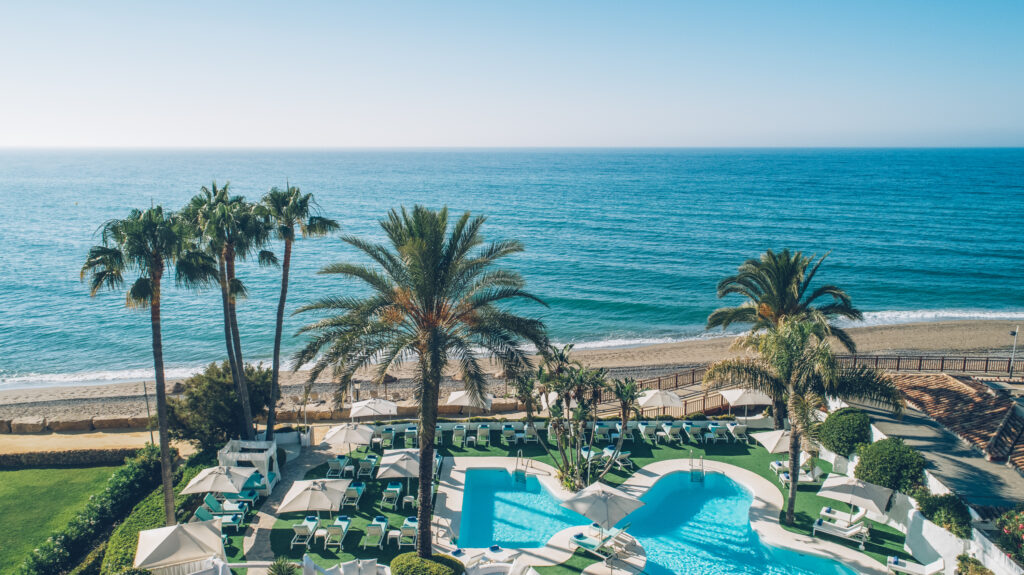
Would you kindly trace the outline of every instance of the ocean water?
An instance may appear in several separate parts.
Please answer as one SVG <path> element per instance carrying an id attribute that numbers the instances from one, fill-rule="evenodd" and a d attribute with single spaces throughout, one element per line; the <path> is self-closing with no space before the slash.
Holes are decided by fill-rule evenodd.
<path id="1" fill-rule="evenodd" d="M 235 151 L 0 151 L 0 389 L 38 385 L 90 383 L 152 377 L 148 314 L 125 310 L 120 292 L 90 298 L 78 273 L 101 222 L 155 202 L 176 209 L 214 178 L 253 200 L 287 181 L 317 195 L 324 214 L 339 219 L 345 233 L 380 239 L 377 222 L 389 208 L 417 203 L 487 214 L 486 236 L 521 239 L 527 251 L 507 261 L 527 277 L 529 288 L 550 305 L 521 308 L 546 319 L 553 339 L 588 347 L 664 342 L 704 336 L 706 314 L 723 303 L 716 298 L 715 284 L 745 259 L 773 247 L 832 254 L 819 277 L 845 287 L 873 324 L 953 318 L 1024 319 L 1024 273 L 1020 214 L 1024 212 L 1024 150 L 835 150 L 465 150 Z M 218 293 L 172 290 L 165 300 L 163 322 L 166 361 L 171 375 L 182 375 L 223 356 Z M 239 311 L 245 358 L 264 361 L 271 355 L 279 272 L 243 263 L 239 272 L 251 292 Z M 355 285 L 315 274 L 325 263 L 357 259 L 355 252 L 336 238 L 300 241 L 295 248 L 288 309 L 321 295 L 357 293 Z M 288 317 L 284 347 L 288 353 L 302 345 L 292 334 L 305 318 Z"/>

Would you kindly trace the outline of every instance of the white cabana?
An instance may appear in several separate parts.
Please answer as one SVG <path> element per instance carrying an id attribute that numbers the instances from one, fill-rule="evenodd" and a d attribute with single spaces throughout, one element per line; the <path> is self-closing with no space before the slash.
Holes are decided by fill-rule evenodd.
<path id="1" fill-rule="evenodd" d="M 756 433 L 751 435 L 756 441 L 764 446 L 769 453 L 779 453 L 788 451 L 790 442 L 790 432 L 786 430 L 777 430 L 761 433 Z"/>
<path id="2" fill-rule="evenodd" d="M 603 529 L 611 529 L 617 523 L 644 504 L 642 501 L 615 488 L 599 482 L 590 485 L 571 497 L 565 500 L 561 505 L 586 517 L 597 524 Z"/>
<path id="3" fill-rule="evenodd" d="M 284 497 L 278 509 L 278 513 L 286 513 L 316 511 L 337 511 L 340 507 L 346 491 L 351 483 L 351 479 L 314 479 L 294 482 Z"/>
<path id="4" fill-rule="evenodd" d="M 647 390 L 641 394 L 638 402 L 641 408 L 645 409 L 656 408 L 682 408 L 684 404 L 682 400 L 677 394 L 663 390 Z"/>
<path id="5" fill-rule="evenodd" d="M 321 443 L 322 445 L 331 446 L 337 446 L 352 451 L 352 446 L 363 445 L 370 445 L 375 430 L 371 426 L 351 423 L 345 423 L 329 429 Z"/>
<path id="6" fill-rule="evenodd" d="M 276 441 L 260 441 L 230 440 L 218 453 L 218 461 L 221 466 L 231 467 L 240 466 L 239 463 L 246 463 L 254 467 L 262 475 L 264 480 L 261 488 L 257 489 L 261 495 L 268 496 L 280 480 L 280 471 L 277 459 L 277 446 Z"/>
<path id="7" fill-rule="evenodd" d="M 225 560 L 226 556 L 223 545 L 220 518 L 209 521 L 188 523 L 148 530 L 140 531 L 134 564 L 135 568 L 150 570 L 154 575 L 187 575 L 203 568 L 206 561 L 213 557 Z"/>
<path id="8" fill-rule="evenodd" d="M 350 410 L 350 417 L 354 418 L 359 417 L 371 417 L 392 416 L 397 415 L 397 404 L 380 398 L 372 398 L 372 399 L 360 401 L 353 403 Z"/>
<path id="9" fill-rule="evenodd" d="M 376 475 L 378 479 L 385 478 L 407 478 L 407 484 L 411 483 L 410 479 L 418 477 L 421 458 L 418 449 L 398 449 L 385 451 L 380 461 L 378 470 Z"/>
<path id="10" fill-rule="evenodd" d="M 469 407 L 478 408 L 484 410 L 490 410 L 494 399 L 494 394 L 485 394 L 479 399 L 474 399 L 468 391 L 456 391 L 449 395 L 445 405 Z"/>
<path id="11" fill-rule="evenodd" d="M 244 486 L 257 471 L 256 467 L 217 466 L 204 469 L 191 480 L 181 493 L 188 494 L 213 492 L 214 493 L 238 493 L 244 490 Z"/>
<path id="12" fill-rule="evenodd" d="M 818 496 L 837 500 L 869 511 L 880 515 L 884 514 L 893 491 L 885 487 L 862 481 L 855 478 L 833 473 L 824 481 L 821 488 L 818 492 Z M 851 518 L 853 513 L 851 508 Z"/>
<path id="13" fill-rule="evenodd" d="M 773 402 L 769 396 L 759 391 L 750 389 L 740 388 L 723 390 L 719 392 L 722 397 L 730 406 L 730 414 L 733 407 L 744 406 L 744 417 L 747 417 L 747 408 L 752 405 L 771 405 Z"/>

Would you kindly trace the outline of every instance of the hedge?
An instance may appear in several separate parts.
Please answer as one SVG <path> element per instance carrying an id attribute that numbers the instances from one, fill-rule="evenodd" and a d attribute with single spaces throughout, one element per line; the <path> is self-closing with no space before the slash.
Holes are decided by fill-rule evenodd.
<path id="1" fill-rule="evenodd" d="M 431 559 L 423 559 L 415 552 L 408 552 L 396 556 L 390 563 L 391 575 L 458 575 L 464 572 L 464 567 L 462 563 L 453 557 L 446 555 L 434 554 Z"/>
<path id="2" fill-rule="evenodd" d="M 70 572 L 69 575 L 99 575 L 102 561 L 106 548 L 107 542 L 103 541 L 90 552 L 81 563 Z"/>
<path id="3" fill-rule="evenodd" d="M 134 457 L 139 450 L 135 448 L 125 448 L 121 449 L 89 449 L 62 451 L 45 451 L 9 454 L 0 454 L 0 469 L 44 468 L 61 467 L 90 467 L 119 465 L 123 464 L 127 458 Z"/>
<path id="4" fill-rule="evenodd" d="M 911 494 L 917 502 L 919 509 L 926 519 L 947 530 L 959 538 L 972 539 L 972 519 L 967 506 L 956 494 L 933 495 L 925 488 L 915 490 Z"/>
<path id="5" fill-rule="evenodd" d="M 132 510 L 130 515 L 120 524 L 110 537 L 101 567 L 101 575 L 119 575 L 125 570 L 132 567 L 137 546 L 139 532 L 165 526 L 163 494 L 162 486 L 158 486 Z M 200 452 L 194 455 L 180 468 L 176 471 L 177 482 L 174 489 L 175 495 L 176 519 L 180 522 L 189 519 L 201 500 L 201 495 L 181 495 L 180 491 L 203 469 L 211 465 L 214 458 L 213 454 Z"/>
<path id="6" fill-rule="evenodd" d="M 901 438 L 889 438 L 862 446 L 858 450 L 859 458 L 854 474 L 857 479 L 907 493 L 924 483 L 924 470 L 927 462 L 922 455 L 911 447 L 906 445 Z"/>
<path id="7" fill-rule="evenodd" d="M 149 445 L 132 457 L 124 461 L 124 465 L 112 474 L 103 491 L 90 497 L 84 509 L 74 516 L 65 527 L 51 535 L 47 540 L 31 553 L 17 571 L 18 575 L 53 575 L 67 572 L 76 566 L 95 546 L 97 541 L 107 533 L 117 521 L 124 517 L 141 498 L 160 482 L 160 469 L 159 448 Z"/>
<path id="8" fill-rule="evenodd" d="M 858 446 L 862 444 L 870 443 L 871 439 L 870 419 L 866 413 L 856 408 L 843 408 L 829 414 L 819 429 L 819 440 L 823 446 L 834 453 L 846 457 L 855 452 Z"/>

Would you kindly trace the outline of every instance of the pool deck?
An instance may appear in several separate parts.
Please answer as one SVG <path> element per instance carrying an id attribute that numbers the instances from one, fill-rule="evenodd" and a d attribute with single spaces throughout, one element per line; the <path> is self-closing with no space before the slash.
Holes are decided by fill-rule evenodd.
<path id="1" fill-rule="evenodd" d="M 704 461 L 704 471 L 723 473 L 749 490 L 753 496 L 750 512 L 750 525 L 764 544 L 838 561 L 864 575 L 883 575 L 887 573 L 884 566 L 862 553 L 832 542 L 784 530 L 779 522 L 784 503 L 784 496 L 772 482 L 746 469 L 716 461 Z M 455 547 L 449 542 L 458 537 L 466 472 L 470 469 L 504 469 L 510 472 L 515 471 L 516 459 L 508 457 L 454 457 L 452 465 L 446 466 L 440 481 L 435 511 L 435 547 L 438 552 L 451 552 Z M 639 469 L 620 486 L 623 491 L 640 498 L 663 476 L 673 473 L 690 471 L 690 462 L 686 458 L 655 462 Z M 518 550 L 521 559 L 533 566 L 557 565 L 566 561 L 574 554 L 568 540 L 580 527 L 572 527 L 555 534 L 544 547 Z M 556 469 L 544 463 L 529 460 L 527 473 L 536 477 L 556 498 L 565 499 L 571 495 L 557 480 Z M 647 563 L 642 551 L 627 564 L 616 563 L 611 575 L 633 575 L 642 571 Z M 601 561 L 583 571 L 591 575 L 608 574 L 610 568 Z M 487 551 L 483 549 L 470 549 L 470 554 Z"/>

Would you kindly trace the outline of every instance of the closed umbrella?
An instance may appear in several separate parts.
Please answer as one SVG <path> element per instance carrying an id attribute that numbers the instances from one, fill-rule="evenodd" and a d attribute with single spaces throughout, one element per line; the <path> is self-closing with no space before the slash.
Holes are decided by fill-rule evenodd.
<path id="1" fill-rule="evenodd" d="M 721 391 L 720 394 L 723 398 L 730 406 L 730 414 L 733 407 L 744 406 L 744 417 L 747 417 L 747 407 L 751 405 L 768 405 L 772 404 L 772 399 L 767 395 L 757 390 L 740 388 L 741 389 L 730 389 Z"/>
<path id="2" fill-rule="evenodd" d="M 407 478 L 407 488 L 411 483 L 410 479 L 419 476 L 420 456 L 418 449 L 397 449 L 395 450 L 389 450 L 384 453 L 380 461 L 377 473 L 377 478 Z"/>
<path id="3" fill-rule="evenodd" d="M 781 453 L 789 450 L 790 436 L 790 432 L 786 430 L 778 430 L 774 431 L 753 434 L 752 437 L 766 448 L 769 453 Z"/>
<path id="4" fill-rule="evenodd" d="M 883 514 L 893 493 L 891 489 L 839 474 L 830 474 L 828 478 L 824 481 L 817 495 L 851 504 L 851 520 L 853 515 L 853 506 L 859 507 L 878 514 Z"/>
<path id="5" fill-rule="evenodd" d="M 351 479 L 318 479 L 314 480 L 296 481 L 285 495 L 278 509 L 278 513 L 285 513 L 315 511 L 319 514 L 320 511 L 335 511 L 340 509 L 345 493 L 351 482 Z"/>
<path id="6" fill-rule="evenodd" d="M 397 415 L 397 404 L 380 398 L 374 398 L 368 400 L 360 401 L 353 403 L 350 410 L 350 417 L 354 418 L 360 417 L 392 416 Z"/>
<path id="7" fill-rule="evenodd" d="M 140 531 L 134 562 L 134 568 L 151 570 L 180 566 L 182 572 L 193 572 L 191 563 L 200 562 L 215 556 L 226 561 L 226 556 L 222 539 L 221 520 L 217 518 L 210 521 L 193 522 L 166 527 Z"/>
<path id="8" fill-rule="evenodd" d="M 354 445 L 369 445 L 374 434 L 374 429 L 366 425 L 350 423 L 346 423 L 330 428 L 321 443 L 322 445 L 335 446 L 341 446 L 350 449 Z"/>
<path id="9" fill-rule="evenodd" d="M 238 493 L 244 490 L 244 486 L 250 478 L 257 470 L 253 467 L 218 466 L 205 469 L 195 476 L 181 492 L 183 494 L 191 494 L 212 492 L 217 493 Z"/>

